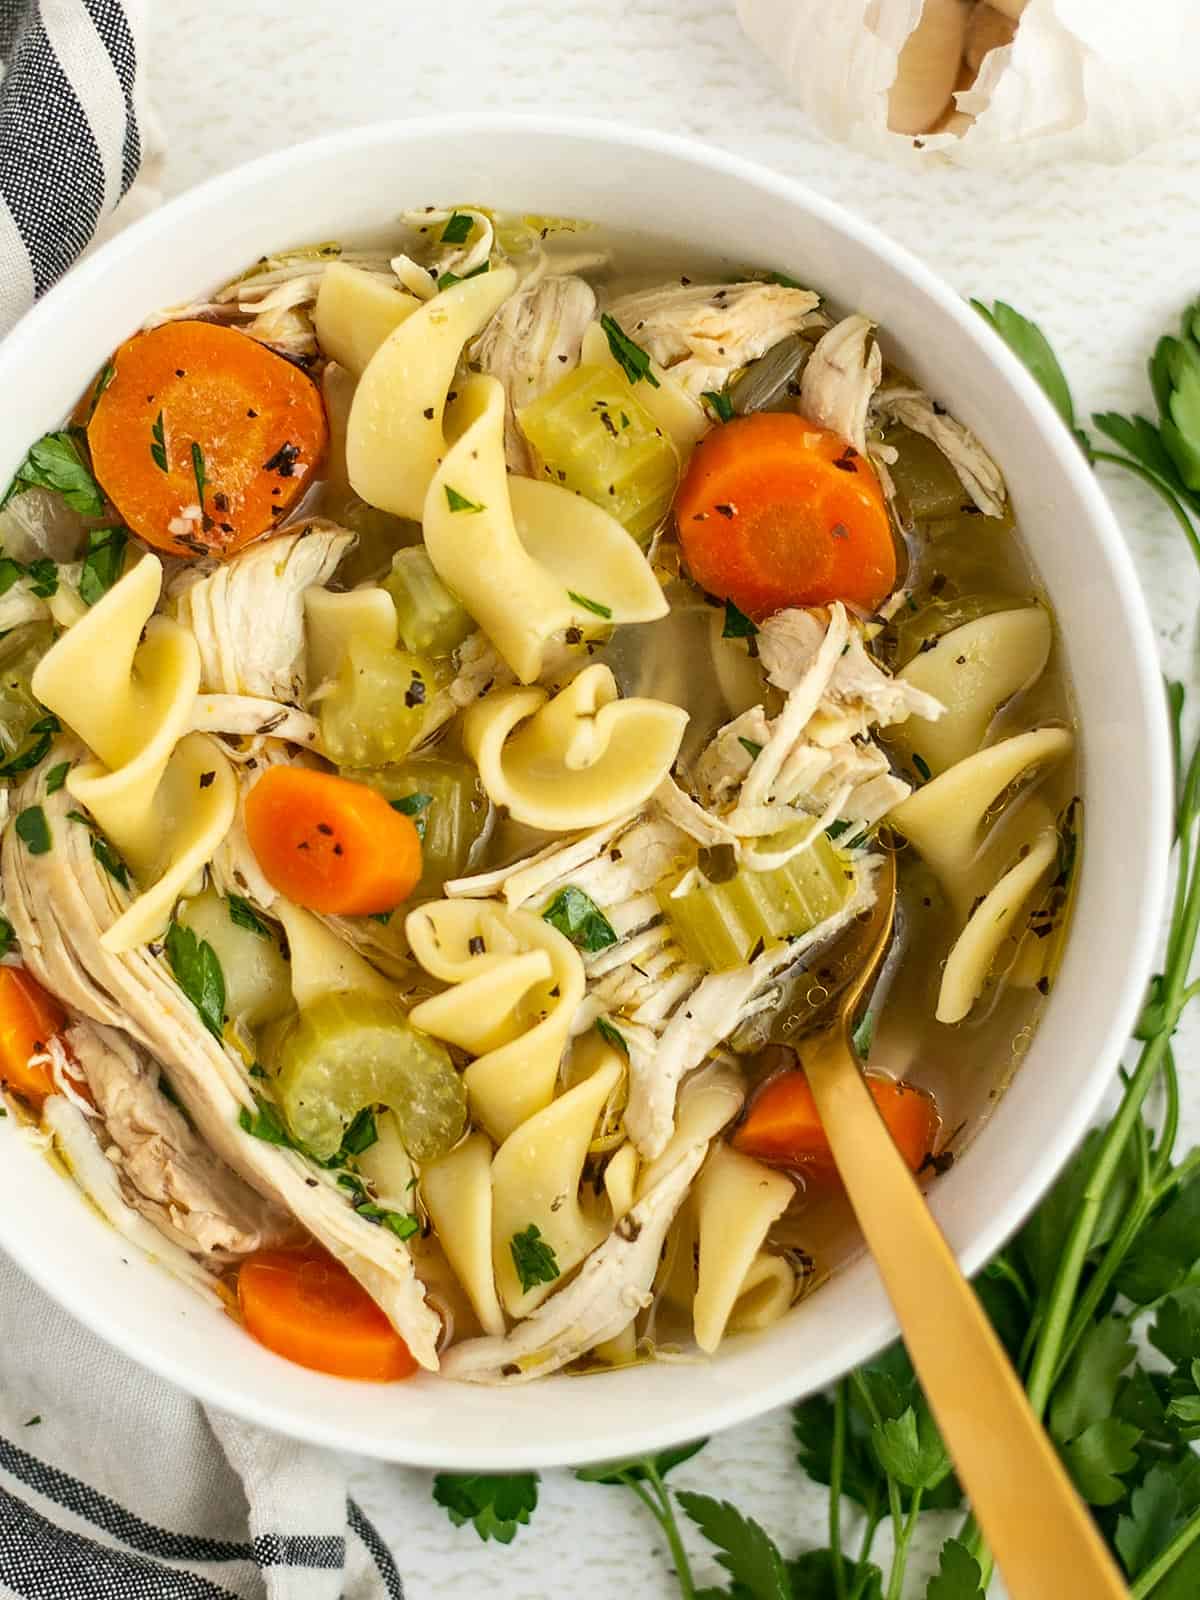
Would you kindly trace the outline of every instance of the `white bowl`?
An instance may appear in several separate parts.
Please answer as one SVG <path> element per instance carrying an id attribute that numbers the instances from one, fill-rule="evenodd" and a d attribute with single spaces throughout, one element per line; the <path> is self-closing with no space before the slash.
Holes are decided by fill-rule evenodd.
<path id="1" fill-rule="evenodd" d="M 483 116 L 393 123 L 354 130 L 280 153 L 208 182 L 112 240 L 49 295 L 0 348 L 0 480 L 6 481 L 32 438 L 58 424 L 108 353 L 152 311 L 218 284 L 270 249 L 376 229 L 405 207 L 472 198 L 509 210 L 578 215 L 675 239 L 680 253 L 719 251 L 800 277 L 880 321 L 893 355 L 980 435 L 1007 475 L 1024 536 L 1057 613 L 1080 719 L 1086 836 L 1073 933 L 1046 1015 L 1015 1081 L 961 1161 L 933 1187 L 930 1203 L 966 1271 L 976 1270 L 1008 1238 L 1050 1184 L 1096 1111 L 1135 1019 L 1150 966 L 1166 875 L 1171 765 L 1156 651 L 1135 572 L 1109 508 L 1071 438 L 1032 379 L 970 308 L 923 266 L 860 221 L 791 181 L 714 149 L 663 135 L 574 120 Z M 411 1464 L 506 1470 L 625 1456 L 725 1427 L 825 1385 L 892 1339 L 896 1325 L 872 1264 L 860 1257 L 768 1333 L 732 1340 L 711 1365 L 645 1365 L 587 1379 L 558 1376 L 520 1389 L 479 1389 L 425 1376 L 388 1388 L 327 1379 L 277 1359 L 122 1241 L 24 1140 L 11 1118 L 0 1125 L 0 1242 L 43 1287 L 109 1342 L 205 1400 L 284 1433 Z"/>

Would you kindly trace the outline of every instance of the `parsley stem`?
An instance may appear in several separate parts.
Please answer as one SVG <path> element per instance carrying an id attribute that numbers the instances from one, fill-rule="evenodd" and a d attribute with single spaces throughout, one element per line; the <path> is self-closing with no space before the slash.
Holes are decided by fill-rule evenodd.
<path id="1" fill-rule="evenodd" d="M 1173 1048 L 1168 1044 L 1164 1065 L 1164 1095 L 1165 1101 L 1158 1144 L 1154 1154 L 1151 1181 L 1156 1197 L 1165 1176 L 1169 1173 L 1178 1131 L 1180 1111 L 1180 1097 L 1179 1080 Z M 1186 988 L 1181 999 L 1185 1007 L 1200 990 L 1200 980 Z"/>
<path id="2" fill-rule="evenodd" d="M 924 1491 L 921 1486 L 911 1490 L 910 1510 L 903 1522 L 900 1535 L 895 1544 L 886 1600 L 900 1600 L 908 1562 L 909 1548 L 919 1515 Z"/>
<path id="3" fill-rule="evenodd" d="M 647 1459 L 641 1463 L 654 1492 L 653 1497 L 637 1479 L 622 1475 L 622 1481 L 638 1495 L 659 1524 L 667 1541 L 679 1586 L 682 1600 L 696 1600 L 696 1589 L 687 1554 L 683 1544 L 670 1495 L 652 1460 Z"/>
<path id="4" fill-rule="evenodd" d="M 857 1573 L 848 1600 L 862 1600 L 863 1592 L 869 1580 L 867 1566 L 874 1543 L 875 1536 L 883 1516 L 883 1509 L 877 1493 L 873 1489 L 866 1515 L 866 1519 L 859 1551 Z"/>
<path id="5" fill-rule="evenodd" d="M 840 1519 L 843 1475 L 845 1458 L 848 1394 L 848 1383 L 843 1379 L 835 1388 L 830 1470 L 830 1493 L 828 1523 L 831 1560 L 837 1600 L 848 1600 L 846 1578 L 842 1551 Z"/>
<path id="6" fill-rule="evenodd" d="M 1130 1588 L 1131 1600 L 1142 1600 L 1150 1594 L 1200 1536 L 1200 1511 L 1196 1511 L 1189 1519 L 1151 1565 L 1142 1572 Z"/>
<path id="7" fill-rule="evenodd" d="M 887 1473 L 887 1490 L 889 1509 L 892 1523 L 894 1546 L 898 1548 L 903 1536 L 903 1514 L 898 1485 L 891 1475 Z M 856 1392 L 873 1425 L 882 1426 L 882 1419 L 869 1388 L 859 1370 L 850 1375 Z"/>
<path id="8" fill-rule="evenodd" d="M 1152 470 L 1126 456 L 1104 450 L 1092 450 L 1092 460 L 1118 466 L 1130 472 L 1152 487 L 1172 512 L 1183 531 L 1196 560 L 1200 565 L 1200 537 L 1172 489 Z"/>

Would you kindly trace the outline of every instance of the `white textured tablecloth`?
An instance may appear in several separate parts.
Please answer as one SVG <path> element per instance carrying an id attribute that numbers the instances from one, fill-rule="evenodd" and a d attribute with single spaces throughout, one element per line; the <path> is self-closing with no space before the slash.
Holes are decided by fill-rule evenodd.
<path id="1" fill-rule="evenodd" d="M 168 195 L 247 158 L 337 128 L 388 117 L 484 108 L 603 115 L 700 137 L 776 167 L 853 208 L 913 250 L 964 293 L 1008 299 L 1041 323 L 1062 359 L 1083 412 L 1148 406 L 1144 361 L 1154 339 L 1200 291 L 1200 135 L 1185 136 L 1121 169 L 1054 170 L 1017 181 L 959 172 L 901 174 L 814 141 L 732 19 L 732 0 L 438 0 L 358 0 L 346 8 L 318 0 L 161 0 L 151 78 L 168 133 Z M 456 1531 L 428 1497 L 426 1474 L 364 1463 L 353 1493 L 395 1547 L 410 1600 L 528 1600 L 678 1597 L 656 1528 L 630 1495 L 549 1474 L 534 1521 L 508 1549 L 480 1543 L 470 1527 Z M 822 1498 L 792 1466 L 786 1413 L 727 1433 L 677 1474 L 677 1482 L 730 1498 L 765 1524 L 787 1552 L 824 1541 Z M 1200 581 L 1165 512 L 1128 481 L 1110 486 L 1149 595 L 1166 668 L 1200 695 L 1194 620 Z M 1194 1074 L 1200 1026 L 1194 1019 L 1179 1042 L 1185 1089 L 1184 1144 L 1200 1139 L 1200 1078 Z M 701 1582 L 718 1576 L 699 1540 L 689 1538 Z"/>

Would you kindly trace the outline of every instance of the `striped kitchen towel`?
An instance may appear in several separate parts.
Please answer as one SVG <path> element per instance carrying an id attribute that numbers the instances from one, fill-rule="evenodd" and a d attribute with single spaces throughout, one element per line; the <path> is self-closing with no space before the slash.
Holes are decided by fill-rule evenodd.
<path id="1" fill-rule="evenodd" d="M 156 203 L 163 142 L 147 97 L 147 0 L 0 0 L 0 60 L 5 67 L 0 87 L 0 335 L 8 330 L 31 304 L 68 269 L 92 241 L 107 234 L 120 205 L 119 226 Z"/>
<path id="2" fill-rule="evenodd" d="M 404 1600 L 400 1577 L 384 1543 L 347 1494 L 348 1463 L 337 1455 L 273 1435 L 203 1406 L 92 1336 L 0 1254 L 0 1600 Z M 145 94 L 146 0 L 0 0 L 0 334 L 94 242 L 156 202 L 161 145 Z"/>

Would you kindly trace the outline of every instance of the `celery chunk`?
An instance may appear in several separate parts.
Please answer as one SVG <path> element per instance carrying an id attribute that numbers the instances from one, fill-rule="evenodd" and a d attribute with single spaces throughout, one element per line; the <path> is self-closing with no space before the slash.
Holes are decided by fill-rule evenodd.
<path id="1" fill-rule="evenodd" d="M 404 651 L 381 649 L 359 643 L 350 647 L 329 693 L 319 703 L 319 718 L 323 753 L 337 765 L 354 768 L 381 765 L 404 758 L 420 737 L 426 720 L 426 707 L 444 677 L 427 658 Z"/>
<path id="2" fill-rule="evenodd" d="M 397 551 L 388 576 L 381 582 L 392 598 L 397 613 L 400 637 L 407 649 L 422 654 L 447 655 L 475 629 L 471 616 L 438 576 L 423 546 Z"/>
<path id="3" fill-rule="evenodd" d="M 610 367 L 583 364 L 520 412 L 519 425 L 540 459 L 545 477 L 577 492 L 609 512 L 644 546 L 669 510 L 677 484 L 679 467 L 675 447 L 634 395 L 627 381 Z"/>
<path id="4" fill-rule="evenodd" d="M 447 1153 L 461 1136 L 466 1123 L 466 1098 L 462 1080 L 443 1045 L 412 1027 L 399 1004 L 370 994 L 332 993 L 307 1006 L 281 1034 L 275 1048 L 276 1092 L 293 1138 L 321 1159 L 330 1159 L 341 1147 L 345 1130 L 363 1108 L 386 1104 L 395 1114 L 405 1148 L 416 1161 L 429 1161 Z"/>
<path id="5" fill-rule="evenodd" d="M 762 873 L 739 868 L 733 877 L 719 883 L 704 881 L 676 896 L 667 885 L 656 890 L 658 901 L 676 938 L 690 959 L 716 973 L 744 964 L 760 951 L 807 932 L 843 908 L 853 892 L 855 875 L 846 858 L 822 832 L 812 844 L 780 867 Z"/>
<path id="6" fill-rule="evenodd" d="M 464 873 L 473 847 L 486 829 L 489 811 L 488 801 L 473 763 L 439 756 L 426 756 L 391 766 L 356 771 L 348 775 L 372 788 L 411 817 L 422 837 L 423 874 L 414 894 L 422 899 L 438 893 L 445 880 Z"/>

